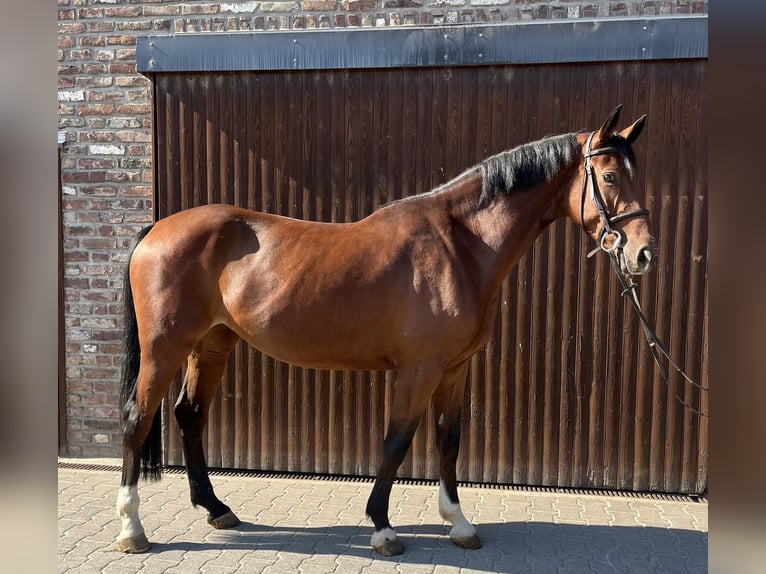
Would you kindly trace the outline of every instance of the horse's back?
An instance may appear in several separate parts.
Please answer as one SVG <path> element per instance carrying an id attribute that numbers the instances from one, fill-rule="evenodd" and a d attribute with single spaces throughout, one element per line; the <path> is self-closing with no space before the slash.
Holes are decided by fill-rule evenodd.
<path id="1" fill-rule="evenodd" d="M 203 239 L 207 240 L 211 234 L 219 234 L 228 230 L 230 232 L 243 224 L 249 225 L 253 223 L 264 222 L 277 217 L 272 215 L 258 212 L 226 204 L 210 204 L 191 208 L 174 213 L 156 222 L 148 238 L 150 242 L 176 247 L 180 246 L 185 242 L 195 242 Z"/>
<path id="2" fill-rule="evenodd" d="M 309 222 L 222 205 L 213 205 L 185 210 L 159 221 L 141 244 L 130 274 L 136 268 L 134 289 L 148 301 L 147 312 L 164 314 L 164 324 L 186 324 L 195 332 L 206 333 L 214 324 L 225 324 L 258 349 L 283 360 L 305 366 L 331 368 L 390 368 L 409 354 L 462 353 L 477 324 L 475 305 L 466 301 L 463 265 L 452 256 L 447 234 L 423 206 L 412 202 L 389 206 L 357 222 L 340 224 Z M 430 350 L 420 349 L 426 341 Z"/>

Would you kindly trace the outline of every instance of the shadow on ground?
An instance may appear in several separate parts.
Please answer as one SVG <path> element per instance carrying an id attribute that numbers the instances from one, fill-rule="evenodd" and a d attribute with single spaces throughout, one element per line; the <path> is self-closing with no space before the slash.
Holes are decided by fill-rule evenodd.
<path id="1" fill-rule="evenodd" d="M 609 572 L 693 574 L 707 572 L 708 537 L 706 532 L 654 527 L 597 526 L 532 522 L 479 524 L 478 530 L 484 546 L 477 550 L 464 550 L 453 545 L 448 538 L 446 526 L 428 525 L 397 525 L 396 529 L 407 548 L 403 555 L 389 558 L 375 556 L 369 545 L 372 527 L 344 526 L 315 528 L 277 527 L 243 523 L 236 529 L 212 532 L 205 542 L 172 541 L 168 543 L 154 543 L 150 552 L 156 554 L 171 551 L 192 552 L 196 551 L 236 549 L 249 550 L 277 550 L 283 553 L 345 555 L 411 564 L 440 565 L 490 572 L 504 572 L 516 574 L 537 574 L 551 572 Z"/>

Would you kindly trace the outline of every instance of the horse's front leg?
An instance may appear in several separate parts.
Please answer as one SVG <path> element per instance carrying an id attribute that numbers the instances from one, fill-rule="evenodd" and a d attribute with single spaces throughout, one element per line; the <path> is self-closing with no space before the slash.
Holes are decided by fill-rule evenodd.
<path id="1" fill-rule="evenodd" d="M 466 519 L 460 507 L 457 489 L 456 466 L 459 450 L 461 427 L 461 414 L 464 397 L 468 363 L 465 362 L 455 369 L 445 374 L 433 397 L 433 403 L 436 422 L 436 441 L 440 456 L 440 485 L 438 506 L 441 517 L 452 525 L 450 536 L 454 543 L 462 548 L 473 549 L 481 547 L 481 541 L 476 532 L 476 527 Z"/>
<path id="2" fill-rule="evenodd" d="M 239 520 L 229 507 L 217 498 L 209 478 L 202 443 L 203 430 L 207 422 L 209 406 L 219 385 L 230 353 L 238 338 L 232 331 L 225 327 L 220 326 L 211 330 L 188 358 L 186 375 L 183 387 L 174 408 L 174 414 L 180 428 L 190 490 L 191 503 L 195 506 L 203 506 L 208 512 L 208 523 L 218 529 L 231 528 L 240 524 Z"/>
<path id="3" fill-rule="evenodd" d="M 412 369 L 399 369 L 397 373 L 397 381 L 392 402 L 390 419 L 383 447 L 383 456 L 375 483 L 367 504 L 366 512 L 373 522 L 375 529 L 371 539 L 371 544 L 374 550 L 385 557 L 404 553 L 405 547 L 391 526 L 388 516 L 390 494 L 396 473 L 407 453 L 420 420 L 425 410 L 429 398 L 439 380 L 440 369 L 420 366 Z"/>

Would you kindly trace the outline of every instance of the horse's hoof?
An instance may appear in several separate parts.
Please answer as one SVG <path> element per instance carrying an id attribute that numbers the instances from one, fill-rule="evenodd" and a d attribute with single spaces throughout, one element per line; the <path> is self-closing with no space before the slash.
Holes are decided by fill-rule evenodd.
<path id="1" fill-rule="evenodd" d="M 371 544 L 374 550 L 379 554 L 383 556 L 393 556 L 401 554 L 404 552 L 405 548 L 404 544 L 402 544 L 394 530 L 390 528 L 386 528 L 375 532 L 371 539 Z"/>
<path id="2" fill-rule="evenodd" d="M 151 546 L 144 533 L 128 538 L 120 539 L 116 540 L 116 549 L 121 552 L 128 553 L 143 553 L 150 549 Z"/>
<path id="3" fill-rule="evenodd" d="M 482 547 L 482 543 L 478 535 L 474 534 L 470 536 L 462 538 L 451 537 L 453 543 L 459 547 L 467 549 L 477 549 Z"/>
<path id="4" fill-rule="evenodd" d="M 398 538 L 391 540 L 386 540 L 382 543 L 378 545 L 373 547 L 375 551 L 379 554 L 383 556 L 394 556 L 402 554 L 405 550 L 405 546 Z"/>
<path id="5" fill-rule="evenodd" d="M 237 516 L 231 511 L 230 511 L 217 518 L 208 517 L 208 523 L 212 526 L 217 529 L 225 529 L 232 528 L 237 526 L 241 523 Z"/>

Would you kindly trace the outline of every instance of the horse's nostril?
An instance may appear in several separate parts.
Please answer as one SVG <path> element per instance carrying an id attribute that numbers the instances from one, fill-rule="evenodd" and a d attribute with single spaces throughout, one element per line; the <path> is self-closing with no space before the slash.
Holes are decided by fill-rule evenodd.
<path id="1" fill-rule="evenodd" d="M 639 251 L 637 259 L 637 263 L 642 270 L 648 270 L 651 265 L 653 256 L 650 247 L 644 247 Z"/>

